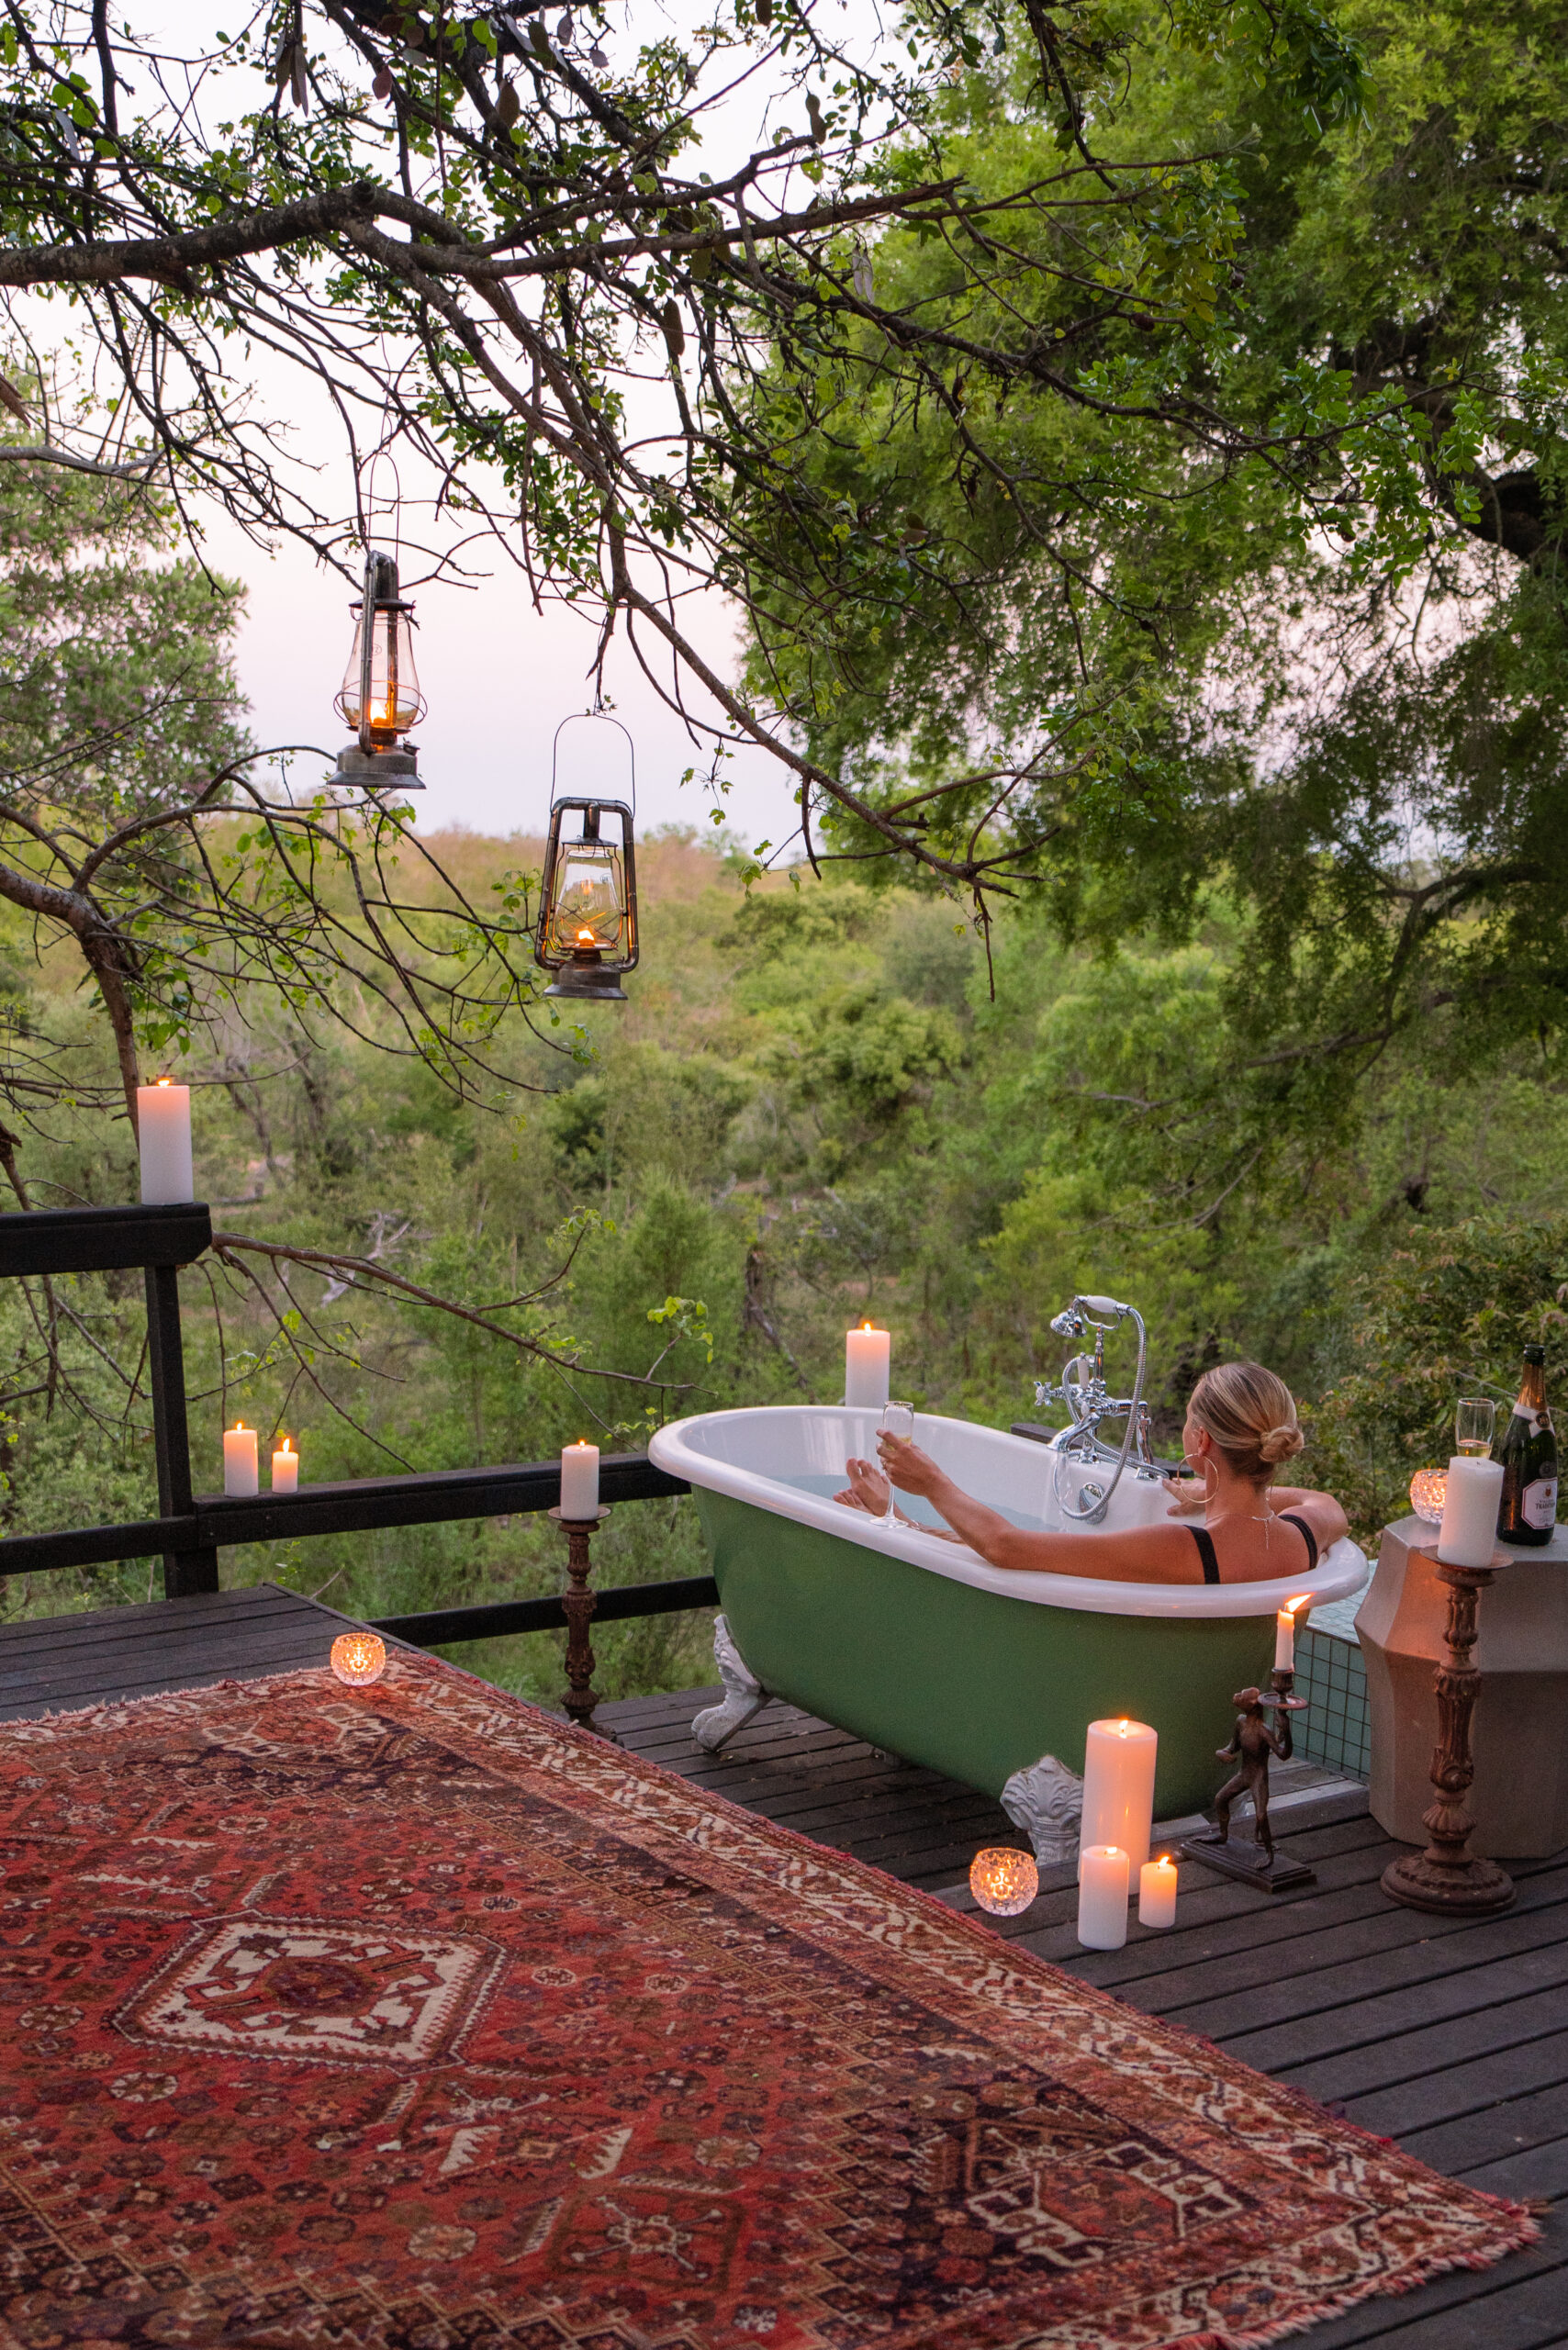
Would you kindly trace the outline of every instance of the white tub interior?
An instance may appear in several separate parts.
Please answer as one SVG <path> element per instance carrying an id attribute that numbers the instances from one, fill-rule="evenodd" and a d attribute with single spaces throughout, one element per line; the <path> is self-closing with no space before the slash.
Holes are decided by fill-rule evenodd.
<path id="1" fill-rule="evenodd" d="M 864 1547 L 880 1549 L 934 1572 L 1018 1598 L 1089 1612 L 1175 1616 L 1269 1615 L 1308 1585 L 1322 1602 L 1344 1597 L 1365 1583 L 1366 1559 L 1349 1539 L 1334 1545 L 1313 1575 L 1229 1585 L 1142 1583 L 995 1569 L 969 1550 L 911 1526 L 886 1528 L 834 1502 L 849 1455 L 875 1459 L 878 1414 L 866 1410 L 811 1405 L 747 1408 L 693 1416 L 657 1432 L 650 1444 L 651 1458 L 672 1475 Z M 1051 1530 L 1063 1523 L 1053 1486 L 1058 1461 L 1047 1446 L 1004 1432 L 936 1416 L 916 1416 L 915 1438 L 962 1487 L 1021 1527 Z M 1106 1524 L 1112 1531 L 1165 1520 L 1169 1503 L 1159 1482 L 1139 1481 L 1129 1463 L 1114 1495 Z M 1108 1483 L 1108 1472 L 1061 1463 L 1067 1498 L 1091 1475 Z M 941 1523 L 926 1505 L 901 1496 L 908 1514 Z"/>

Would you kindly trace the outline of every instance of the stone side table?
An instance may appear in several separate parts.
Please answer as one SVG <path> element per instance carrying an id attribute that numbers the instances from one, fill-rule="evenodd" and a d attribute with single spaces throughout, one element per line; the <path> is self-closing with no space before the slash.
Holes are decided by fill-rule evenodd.
<path id="1" fill-rule="evenodd" d="M 1474 1778 L 1468 1803 L 1477 1821 L 1470 1850 L 1497 1859 L 1543 1857 L 1568 1846 L 1568 1527 L 1560 1526 L 1546 1548 L 1509 1551 L 1481 1606 L 1474 1662 L 1483 1676 L 1473 1718 Z M 1412 1516 L 1384 1529 L 1374 1578 L 1356 1617 L 1356 1628 L 1365 1665 L 1371 1721 L 1371 1810 L 1378 1824 L 1400 1842 L 1425 1844 L 1423 1816 L 1432 1800 L 1431 1769 L 1438 1729 L 1433 1672 L 1444 1657 L 1450 1592 L 1436 1575 L 1434 1561 L 1413 1546 L 1433 1541 L 1434 1529 Z"/>

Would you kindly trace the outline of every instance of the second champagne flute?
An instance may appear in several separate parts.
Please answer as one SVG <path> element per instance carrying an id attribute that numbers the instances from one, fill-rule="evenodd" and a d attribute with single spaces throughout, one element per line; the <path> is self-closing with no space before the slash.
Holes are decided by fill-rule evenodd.
<path id="1" fill-rule="evenodd" d="M 890 1400 L 883 1407 L 878 1427 L 879 1438 L 885 1436 L 905 1444 L 913 1441 L 914 1427 L 914 1411 L 913 1404 Z M 888 1502 L 881 1523 L 889 1526 L 895 1522 L 896 1493 L 890 1476 Z"/>
<path id="2" fill-rule="evenodd" d="M 1496 1404 L 1489 1398 L 1462 1397 L 1457 1402 L 1455 1415 L 1455 1440 L 1457 1452 L 1462 1456 L 1490 1458 L 1495 1436 Z"/>

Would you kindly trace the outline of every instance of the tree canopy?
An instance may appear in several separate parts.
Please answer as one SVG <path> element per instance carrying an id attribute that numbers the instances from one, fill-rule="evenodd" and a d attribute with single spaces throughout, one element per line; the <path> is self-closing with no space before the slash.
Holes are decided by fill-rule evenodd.
<path id="1" fill-rule="evenodd" d="M 919 574 L 899 610 L 863 603 L 792 674 L 793 709 L 824 766 L 838 760 L 889 812 L 924 819 L 931 833 L 1012 822 L 1015 849 L 1067 932 L 1113 945 L 1147 927 L 1182 937 L 1214 894 L 1248 913 L 1251 951 L 1235 964 L 1225 1002 L 1233 1047 L 1220 1094 L 1193 1105 L 1204 1121 L 1223 1102 L 1244 1150 L 1351 1113 L 1360 1084 L 1405 1031 L 1420 1028 L 1433 1055 L 1475 1058 L 1526 1038 L 1554 1053 L 1568 977 L 1568 778 L 1564 772 L 1563 450 L 1568 75 L 1554 12 L 1521 0 L 1480 12 L 1437 0 L 1392 15 L 1373 0 L 1346 0 L 1335 25 L 1367 67 L 1365 108 L 1316 123 L 1232 50 L 1202 59 L 1167 45 L 1161 10 L 1129 9 L 1124 38 L 1159 65 L 1105 90 L 1100 144 L 1118 156 L 1163 151 L 1174 131 L 1219 158 L 1231 232 L 1203 357 L 1204 394 L 1219 412 L 1260 429 L 1309 386 L 1314 416 L 1342 427 L 1226 461 L 1077 412 L 1031 386 L 1010 397 L 889 409 L 885 431 L 818 431 L 812 457 L 823 484 L 896 480 L 939 544 L 968 549 L 965 579 Z M 952 151 L 990 191 L 1016 176 L 1014 151 L 1049 151 L 1049 128 L 994 60 L 946 94 Z M 913 232 L 892 225 L 877 252 L 882 279 L 960 311 L 975 297 Z M 1018 789 L 1025 753 L 1056 725 L 1077 731 L 1081 767 L 1041 767 Z M 882 839 L 835 812 L 832 845 L 890 870 Z M 1165 319 L 1150 322 L 1145 366 L 1191 364 Z M 753 671 L 777 662 L 766 617 L 755 634 Z M 994 746 L 984 785 L 971 774 L 974 742 Z M 1037 315 L 1048 326 L 1056 296 L 1042 275 Z M 1096 503 L 1078 494 L 1091 472 L 1108 493 Z"/>
<path id="2" fill-rule="evenodd" d="M 1159 109 L 1167 82 L 1225 72 L 1264 94 L 1305 144 L 1362 106 L 1360 51 L 1315 0 L 1185 0 L 1156 19 L 1118 0 L 959 10 L 923 0 L 859 48 L 804 0 L 740 0 L 696 29 L 647 38 L 597 0 L 553 24 L 528 0 L 494 11 L 367 0 L 284 0 L 182 59 L 94 6 L 12 4 L 0 34 L 0 286 L 65 300 L 92 355 L 85 411 L 51 420 L 29 455 L 148 469 L 189 518 L 214 498 L 254 532 L 292 532 L 345 567 L 369 518 L 319 505 L 312 473 L 289 454 L 278 371 L 293 372 L 356 459 L 395 442 L 406 474 L 458 528 L 427 533 L 435 567 L 490 554 L 622 632 L 721 756 L 733 733 L 774 750 L 798 775 L 803 815 L 835 807 L 946 887 L 1033 867 L 1043 796 L 1117 797 L 1140 717 L 1138 655 L 1161 647 L 1166 594 L 1109 551 L 1161 502 L 1189 515 L 1244 476 L 1312 507 L 1320 449 L 1347 428 L 1337 375 L 1303 362 L 1276 397 L 1235 397 L 1221 358 L 1241 221 L 1234 136 Z M 936 494 L 954 464 L 958 487 L 1004 507 L 1047 557 L 1063 635 L 1114 640 L 1042 700 L 1021 744 L 965 741 L 953 820 L 868 790 L 823 728 L 857 677 L 861 640 L 917 607 L 954 634 L 1012 559 L 977 545 L 967 506 Z M 757 617 L 762 657 L 744 686 L 716 673 L 685 625 L 687 598 L 716 584 Z M 921 432 L 945 419 L 956 450 L 925 481 L 878 464 L 875 443 Z M 1053 418 L 1046 463 L 1013 465 L 1001 444 L 1026 406 Z M 1399 394 L 1350 419 L 1403 450 L 1414 414 Z M 829 456 L 853 415 L 859 457 L 847 492 Z"/>

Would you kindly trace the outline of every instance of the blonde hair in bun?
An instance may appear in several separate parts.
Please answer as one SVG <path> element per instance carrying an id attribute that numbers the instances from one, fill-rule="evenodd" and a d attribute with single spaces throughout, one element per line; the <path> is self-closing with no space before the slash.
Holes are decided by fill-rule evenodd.
<path id="1" fill-rule="evenodd" d="M 1291 1393 L 1278 1376 L 1256 1362 L 1243 1360 L 1215 1367 L 1203 1374 L 1193 1393 L 1189 1409 L 1236 1472 L 1254 1482 L 1265 1482 L 1279 1465 L 1302 1451 L 1305 1441 Z"/>

